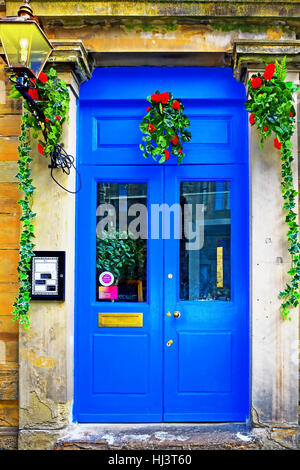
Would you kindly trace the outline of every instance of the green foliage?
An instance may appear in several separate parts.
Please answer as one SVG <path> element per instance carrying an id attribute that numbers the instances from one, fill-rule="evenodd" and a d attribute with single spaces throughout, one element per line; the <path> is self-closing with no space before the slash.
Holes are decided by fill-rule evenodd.
<path id="1" fill-rule="evenodd" d="M 140 124 L 140 129 L 144 135 L 141 139 L 145 142 L 139 146 L 145 158 L 151 157 L 160 164 L 169 159 L 170 153 L 177 157 L 178 164 L 181 162 L 185 155 L 183 148 L 182 142 L 189 142 L 191 139 L 191 133 L 187 128 L 191 125 L 187 116 L 183 113 L 184 107 L 180 100 L 173 98 L 172 92 L 159 94 L 158 90 L 152 95 L 147 97 L 147 100 L 150 104 L 148 112 L 143 118 Z M 178 110 L 174 104 L 173 103 L 178 103 Z M 152 97 L 160 97 L 155 99 Z"/>
<path id="2" fill-rule="evenodd" d="M 117 230 L 111 228 L 109 232 L 105 231 L 102 232 L 101 238 L 97 237 L 97 257 L 96 266 L 101 272 L 108 271 L 112 273 L 118 283 L 122 276 L 124 268 L 139 264 L 139 261 L 143 258 L 145 249 L 145 241 L 140 239 L 124 238 L 127 237 L 126 232 L 120 232 Z"/>
<path id="3" fill-rule="evenodd" d="M 40 148 L 43 152 L 45 156 L 50 156 L 55 147 L 60 141 L 62 133 L 62 123 L 67 119 L 69 108 L 69 95 L 66 84 L 63 80 L 59 79 L 55 70 L 51 68 L 46 77 L 47 81 L 36 80 L 36 87 L 38 94 L 39 104 L 49 122 L 41 123 L 31 114 L 25 101 L 24 104 L 24 113 L 22 117 L 21 132 L 19 139 L 20 144 L 18 148 L 19 157 L 18 164 L 18 172 L 16 176 L 19 181 L 19 188 L 23 193 L 23 197 L 18 202 L 22 209 L 22 215 L 20 219 L 22 223 L 22 231 L 20 237 L 20 246 L 19 261 L 17 269 L 18 273 L 19 289 L 18 295 L 13 305 L 13 320 L 18 320 L 26 329 L 29 325 L 30 289 L 29 273 L 31 260 L 33 256 L 34 245 L 33 241 L 34 237 L 34 227 L 32 221 L 36 214 L 32 212 L 31 205 L 35 188 L 32 183 L 30 163 L 32 162 L 30 140 L 30 130 L 33 130 L 32 135 L 36 140 L 39 136 L 41 131 L 45 131 L 43 140 L 39 140 Z M 13 87 L 10 96 L 16 99 L 20 97 L 19 92 Z"/>
<path id="4" fill-rule="evenodd" d="M 284 290 L 278 295 L 282 299 L 281 310 L 283 318 L 291 320 L 290 315 L 290 310 L 299 305 L 300 258 L 299 227 L 297 223 L 297 215 L 295 211 L 297 197 L 298 193 L 294 188 L 292 168 L 293 157 L 291 139 L 295 129 L 295 109 L 293 105 L 293 93 L 299 89 L 291 82 L 286 82 L 286 62 L 285 57 L 282 62 L 268 65 L 264 74 L 259 73 L 248 81 L 250 98 L 245 105 L 250 114 L 250 123 L 257 126 L 261 136 L 261 148 L 265 139 L 273 134 L 275 135 L 274 146 L 281 151 L 281 189 L 283 200 L 283 208 L 285 212 L 285 221 L 288 227 L 287 237 L 288 241 L 288 250 L 291 256 L 291 267 L 288 272 L 291 278 Z M 257 76 L 261 81 L 261 85 L 254 80 Z"/>

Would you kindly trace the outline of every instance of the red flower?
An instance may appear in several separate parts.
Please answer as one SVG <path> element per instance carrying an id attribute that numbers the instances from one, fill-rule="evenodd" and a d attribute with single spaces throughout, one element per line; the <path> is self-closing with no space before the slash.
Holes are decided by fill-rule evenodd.
<path id="1" fill-rule="evenodd" d="M 56 116 L 56 118 L 59 122 L 61 119 L 61 117 L 60 116 Z"/>
<path id="2" fill-rule="evenodd" d="M 37 100 L 39 99 L 38 94 L 38 92 L 36 88 L 29 88 L 28 90 L 28 94 L 32 99 Z"/>
<path id="3" fill-rule="evenodd" d="M 160 95 L 156 94 L 152 94 L 151 96 L 151 100 L 157 103 L 160 101 Z"/>
<path id="4" fill-rule="evenodd" d="M 263 129 L 264 131 L 268 131 L 266 130 L 268 129 L 265 125 Z"/>
<path id="5" fill-rule="evenodd" d="M 253 112 L 249 117 L 249 121 L 251 125 L 254 125 L 255 124 L 255 120 L 254 116 L 255 116 Z"/>
<path id="6" fill-rule="evenodd" d="M 172 104 L 172 108 L 176 110 L 180 109 L 180 105 L 181 106 L 179 101 L 174 101 Z"/>
<path id="7" fill-rule="evenodd" d="M 274 139 L 274 146 L 276 149 L 280 149 L 281 147 L 281 141 L 280 143 L 277 137 Z"/>
<path id="8" fill-rule="evenodd" d="M 166 161 L 170 158 L 170 154 L 168 150 L 164 149 L 165 157 L 165 161 Z"/>
<path id="9" fill-rule="evenodd" d="M 290 115 L 290 117 L 293 117 L 293 112 L 291 110 Z"/>
<path id="10" fill-rule="evenodd" d="M 273 77 L 275 70 L 276 67 L 274 63 L 271 63 L 267 65 L 264 73 L 264 79 L 267 80 L 271 80 Z"/>
<path id="11" fill-rule="evenodd" d="M 252 77 L 251 80 L 251 84 L 254 89 L 259 89 L 262 84 L 262 80 L 258 77 Z"/>
<path id="12" fill-rule="evenodd" d="M 146 109 L 147 112 L 149 112 L 151 108 L 149 105 Z"/>
<path id="13" fill-rule="evenodd" d="M 48 122 L 46 123 L 50 122 L 50 120 L 46 118 L 45 117 L 45 122 Z"/>
<path id="14" fill-rule="evenodd" d="M 39 81 L 43 82 L 41 83 L 46 83 L 48 81 L 48 77 L 45 73 L 41 72 L 38 77 Z"/>
<path id="15" fill-rule="evenodd" d="M 178 136 L 177 135 L 173 138 L 172 143 L 175 147 L 176 146 L 179 140 Z"/>
<path id="16" fill-rule="evenodd" d="M 182 153 L 182 149 L 179 149 L 178 153 Z"/>
<path id="17" fill-rule="evenodd" d="M 164 92 L 159 95 L 159 101 L 163 104 L 167 104 L 170 98 L 170 96 L 168 92 Z"/>
<path id="18" fill-rule="evenodd" d="M 43 147 L 39 142 L 38 145 L 38 150 L 41 155 L 44 155 L 44 151 Z"/>
<path id="19" fill-rule="evenodd" d="M 148 130 L 151 134 L 155 129 L 155 128 L 153 124 L 149 124 L 148 126 Z"/>

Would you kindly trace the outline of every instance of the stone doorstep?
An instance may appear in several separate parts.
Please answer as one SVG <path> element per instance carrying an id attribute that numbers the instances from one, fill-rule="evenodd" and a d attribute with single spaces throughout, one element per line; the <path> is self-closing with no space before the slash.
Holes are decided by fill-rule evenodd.
<path id="1" fill-rule="evenodd" d="M 0 451 L 5 450 L 16 450 L 18 445 L 18 429 L 15 427 L 9 427 L 3 426 L 5 427 L 0 427 Z"/>
<path id="2" fill-rule="evenodd" d="M 260 438 L 251 433 L 251 429 L 244 424 L 179 424 L 171 424 L 101 424 L 97 425 L 85 424 L 79 424 L 75 425 L 67 431 L 65 435 L 59 438 L 54 445 L 54 450 L 190 450 L 194 449 L 211 450 L 258 450 L 262 448 L 262 443 Z"/>

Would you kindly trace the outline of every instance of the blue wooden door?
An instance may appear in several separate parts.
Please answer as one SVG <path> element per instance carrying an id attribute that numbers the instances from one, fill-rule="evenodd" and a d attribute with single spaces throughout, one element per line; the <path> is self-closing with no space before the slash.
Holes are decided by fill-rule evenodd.
<path id="1" fill-rule="evenodd" d="M 177 201 L 181 204 L 182 227 L 180 239 L 175 236 L 165 241 L 164 260 L 165 341 L 164 348 L 164 420 L 169 422 L 184 421 L 246 421 L 248 414 L 248 348 L 248 330 L 245 313 L 247 309 L 248 272 L 247 261 L 248 252 L 247 221 L 247 173 L 242 166 L 220 165 L 204 165 L 197 169 L 193 165 L 165 168 L 165 181 L 168 189 L 165 193 L 165 201 L 168 208 Z"/>
<path id="2" fill-rule="evenodd" d="M 163 269 L 163 247 L 160 239 L 144 239 L 147 261 L 146 272 L 143 276 L 142 299 L 136 295 L 138 286 L 128 292 L 125 285 L 125 294 L 122 302 L 120 285 L 117 299 L 99 299 L 99 277 L 100 272 L 97 268 L 97 247 L 96 238 L 101 194 L 112 194 L 111 203 L 129 187 L 129 205 L 132 197 L 138 200 L 136 188 L 142 188 L 142 201 L 148 208 L 153 204 L 160 204 L 163 196 L 163 174 L 162 169 L 141 167 L 133 172 L 131 168 L 83 166 L 81 170 L 82 192 L 78 199 L 77 278 L 78 306 L 77 329 L 78 343 L 76 367 L 78 380 L 77 400 L 78 422 L 137 422 L 141 421 L 156 422 L 162 421 L 162 363 L 163 350 L 161 346 L 162 334 L 162 304 L 163 294 L 161 274 Z M 142 321 L 138 326 L 126 326 L 126 321 L 133 319 L 133 314 L 140 314 Z M 121 325 L 110 326 L 111 321 L 116 321 L 115 314 L 120 319 Z M 114 266 L 110 266 L 109 270 L 113 272 Z M 151 220 L 148 229 L 151 230 Z"/>
<path id="3" fill-rule="evenodd" d="M 245 91 L 242 85 L 234 80 L 229 69 L 188 68 L 107 68 L 95 70 L 93 79 L 82 86 L 79 101 L 79 168 L 83 186 L 77 197 L 75 389 L 74 419 L 80 422 L 139 422 L 246 421 L 249 414 L 249 407 L 248 226 L 247 114 L 244 109 Z M 164 166 L 144 160 L 139 149 L 141 135 L 138 126 L 147 105 L 144 98 L 154 89 L 169 90 L 182 99 L 191 121 L 192 141 L 186 145 L 186 158 L 179 167 L 171 158 Z M 100 240 L 102 223 L 106 216 L 109 224 L 117 223 L 119 242 Z M 128 234 L 137 229 L 141 236 L 133 244 L 123 239 L 124 222 Z M 107 288 L 100 283 L 100 275 L 113 270 L 114 283 Z M 119 260 L 121 251 L 128 250 L 129 263 Z M 142 211 L 147 229 L 135 221 Z"/>

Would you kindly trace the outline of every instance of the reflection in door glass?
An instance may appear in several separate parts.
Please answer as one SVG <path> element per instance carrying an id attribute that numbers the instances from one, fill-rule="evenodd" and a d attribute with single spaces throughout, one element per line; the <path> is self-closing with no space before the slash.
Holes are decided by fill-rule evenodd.
<path id="1" fill-rule="evenodd" d="M 230 181 L 186 181 L 181 183 L 181 202 L 182 210 L 186 215 L 190 213 L 190 224 L 186 222 L 189 218 L 185 215 L 182 229 L 182 238 L 180 244 L 180 300 L 230 300 L 231 294 L 230 244 L 231 213 L 230 208 Z M 201 243 L 193 244 L 193 234 L 201 233 Z"/>
<path id="2" fill-rule="evenodd" d="M 96 255 L 96 299 L 100 301 L 119 302 L 145 302 L 147 294 L 146 277 L 147 233 L 147 183 L 121 183 L 99 182 L 97 186 L 97 204 Z"/>

